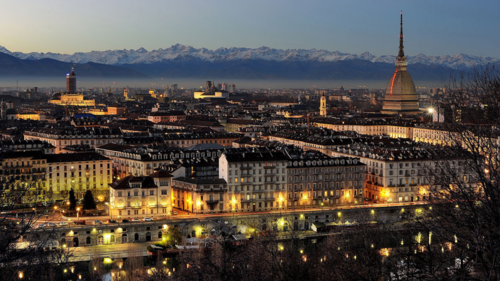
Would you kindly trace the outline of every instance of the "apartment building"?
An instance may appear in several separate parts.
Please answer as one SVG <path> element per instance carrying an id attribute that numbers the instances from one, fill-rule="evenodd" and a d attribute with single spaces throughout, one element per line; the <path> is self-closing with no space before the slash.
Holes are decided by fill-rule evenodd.
<path id="1" fill-rule="evenodd" d="M 355 204 L 356 205 L 364 204 L 364 198 L 365 190 L 364 185 L 365 165 L 357 158 L 341 157 L 333 158 L 318 152 L 311 151 L 300 154 L 292 155 L 287 164 L 287 173 L 288 179 L 287 183 L 288 199 L 288 208 L 323 207 Z"/>
<path id="2" fill-rule="evenodd" d="M 327 155 L 329 151 L 339 146 L 342 146 L 350 144 L 361 140 L 358 138 L 349 138 L 346 136 L 337 136 L 333 139 L 332 136 L 311 136 L 305 133 L 301 134 L 299 133 L 295 133 L 279 132 L 268 136 L 268 139 L 270 142 L 275 141 L 288 145 L 292 145 L 306 151 L 309 150 L 319 151 Z"/>
<path id="3" fill-rule="evenodd" d="M 73 154 L 58 154 L 44 155 L 47 163 L 46 187 L 45 185 L 47 199 L 52 200 L 64 200 L 68 199 L 69 191 L 73 189 L 77 198 L 82 198 L 87 190 L 91 190 L 95 198 L 101 201 L 105 201 L 109 195 L 109 189 L 108 184 L 112 182 L 112 164 L 110 159 L 96 153 L 77 153 Z"/>
<path id="4" fill-rule="evenodd" d="M 187 119 L 186 118 L 186 114 L 182 111 L 171 111 L 167 112 L 154 112 L 149 115 L 147 120 L 153 122 L 153 123 L 170 122 L 174 122 Z"/>
<path id="5" fill-rule="evenodd" d="M 376 135 L 380 135 L 387 134 L 387 122 L 380 120 L 371 121 L 363 120 L 350 121 L 333 119 L 325 118 L 314 120 L 315 126 L 340 132 L 351 131 L 357 132 L 358 134 L 375 136 Z"/>
<path id="6" fill-rule="evenodd" d="M 19 151 L 17 152 L 3 152 L 0 156 L 0 195 L 4 200 L 3 202 L 8 204 L 16 202 L 19 203 L 30 203 L 39 202 L 45 198 L 45 184 L 47 161 L 41 151 L 27 151 L 25 152 Z"/>
<path id="7" fill-rule="evenodd" d="M 409 122 L 389 123 L 382 121 L 375 121 L 357 120 L 353 122 L 329 119 L 316 120 L 315 125 L 318 127 L 329 129 L 342 132 L 345 131 L 354 131 L 360 134 L 373 136 L 380 135 L 387 135 L 392 138 L 408 138 L 418 142 L 436 145 L 450 146 L 461 142 L 461 138 L 456 133 L 446 130 L 443 125 L 438 123 L 424 124 L 418 124 Z"/>
<path id="8" fill-rule="evenodd" d="M 51 144 L 55 147 L 55 153 L 57 154 L 62 153 L 62 149 L 67 146 L 76 145 L 87 145 L 94 149 L 98 146 L 111 143 L 119 144 L 123 143 L 123 133 L 118 129 L 88 128 L 54 129 L 56 128 L 38 128 L 36 129 L 28 130 L 24 132 L 24 140 L 38 140 L 47 142 Z"/>
<path id="9" fill-rule="evenodd" d="M 219 178 L 224 179 L 227 183 L 226 208 L 232 212 L 253 211 L 266 211 L 284 209 L 288 203 L 288 199 L 286 195 L 287 171 L 288 156 L 284 153 L 279 151 L 260 151 L 256 150 L 239 153 L 224 153 L 219 159 Z"/>
<path id="10" fill-rule="evenodd" d="M 230 204 L 225 204 L 229 201 L 227 194 L 227 183 L 224 179 L 212 178 L 212 179 L 193 177 L 177 177 L 172 180 L 172 206 L 181 210 L 199 214 L 207 213 L 228 212 L 232 211 Z"/>
<path id="11" fill-rule="evenodd" d="M 119 179 L 129 175 L 140 176 L 149 175 L 153 173 L 162 165 L 172 165 L 176 160 L 199 159 L 205 158 L 217 160 L 223 154 L 223 149 L 203 149 L 191 150 L 184 148 L 176 148 L 160 146 L 147 148 L 141 147 L 138 148 L 126 145 L 109 144 L 97 147 L 96 152 L 108 158 L 110 158 L 113 164 L 113 176 Z"/>
<path id="12" fill-rule="evenodd" d="M 175 134 L 165 135 L 163 138 L 163 142 L 168 145 L 174 147 L 189 147 L 200 144 L 217 144 L 228 147 L 232 147 L 232 142 L 242 137 L 242 135 L 237 133 L 215 132 L 208 132 L 204 133 L 180 134 Z"/>
<path id="13" fill-rule="evenodd" d="M 172 209 L 172 203 L 171 182 L 172 176 L 168 171 L 162 170 L 154 173 L 148 176 L 137 177 L 133 176 L 128 176 L 123 178 L 118 181 L 109 184 L 110 190 L 109 212 L 111 216 L 118 218 L 141 217 L 150 217 L 167 216 L 171 215 Z"/>
<path id="14" fill-rule="evenodd" d="M 463 166 L 459 167 L 461 162 L 454 158 L 452 153 L 450 153 L 446 150 L 429 147 L 399 148 L 394 147 L 390 148 L 373 146 L 364 144 L 358 144 L 351 147 L 338 148 L 337 151 L 332 152 L 332 156 L 337 157 L 345 156 L 350 157 L 359 157 L 360 161 L 367 165 L 365 178 L 366 182 L 365 187 L 365 197 L 370 199 L 379 203 L 398 203 L 419 201 L 428 199 L 429 193 L 429 183 L 431 179 L 428 175 L 428 170 L 436 168 L 436 163 L 444 161 L 449 161 L 451 166 L 463 170 L 463 177 L 468 178 L 467 173 Z M 432 187 L 435 189 L 440 189 L 440 187 Z"/>
<path id="15" fill-rule="evenodd" d="M 458 133 L 452 132 L 445 130 L 441 124 L 436 124 L 434 125 L 424 125 L 413 128 L 413 137 L 416 142 L 426 143 L 436 145 L 454 145 L 462 139 Z"/>

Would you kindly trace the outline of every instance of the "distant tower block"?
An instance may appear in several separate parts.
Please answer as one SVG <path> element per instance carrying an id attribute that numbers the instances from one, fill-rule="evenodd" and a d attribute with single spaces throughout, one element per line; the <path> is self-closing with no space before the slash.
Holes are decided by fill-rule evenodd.
<path id="1" fill-rule="evenodd" d="M 324 94 L 324 91 L 321 96 L 320 105 L 320 115 L 324 117 L 326 117 L 327 113 L 326 102 L 326 98 Z"/>
<path id="2" fill-rule="evenodd" d="M 76 79 L 76 75 L 73 68 L 72 67 L 71 73 L 66 75 L 66 81 L 67 83 L 66 92 L 71 93 L 75 93 L 76 91 L 76 85 L 77 81 Z"/>
<path id="3" fill-rule="evenodd" d="M 212 88 L 212 84 L 211 81 L 206 81 L 206 88 L 205 90 L 207 93 L 210 92 L 211 88 Z"/>

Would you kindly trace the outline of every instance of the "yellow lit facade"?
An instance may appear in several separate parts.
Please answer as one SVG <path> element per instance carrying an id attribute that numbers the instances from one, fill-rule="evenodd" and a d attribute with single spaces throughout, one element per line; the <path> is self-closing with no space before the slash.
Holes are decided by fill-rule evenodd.
<path id="1" fill-rule="evenodd" d="M 56 99 L 48 101 L 52 104 L 60 105 L 67 106 L 65 105 L 78 106 L 95 106 L 95 100 L 86 100 L 84 99 L 84 95 L 80 93 L 70 94 L 72 93 L 67 93 L 65 94 L 61 94 L 60 99 Z"/>

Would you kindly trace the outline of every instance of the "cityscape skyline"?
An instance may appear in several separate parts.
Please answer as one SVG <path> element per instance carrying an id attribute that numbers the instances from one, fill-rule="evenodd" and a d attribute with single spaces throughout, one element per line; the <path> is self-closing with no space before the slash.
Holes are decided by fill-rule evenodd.
<path id="1" fill-rule="evenodd" d="M 423 1 L 394 5 L 388 1 L 362 1 L 362 3 L 313 1 L 307 5 L 293 1 L 275 1 L 271 2 L 255 1 L 250 4 L 219 1 L 206 7 L 200 1 L 188 1 L 190 3 L 149 1 L 147 6 L 129 1 L 99 3 L 92 1 L 77 4 L 58 1 L 42 4 L 34 1 L 22 2 L 5 2 L 0 13 L 0 22 L 5 27 L 0 45 L 14 52 L 49 52 L 71 54 L 77 52 L 100 51 L 120 49 L 137 49 L 143 47 L 148 50 L 165 48 L 178 43 L 199 48 L 242 47 L 255 48 L 263 46 L 284 49 L 318 49 L 354 53 L 370 52 L 375 55 L 393 55 L 396 51 L 394 44 L 399 11 L 403 10 L 407 22 L 405 39 L 411 47 L 406 50 L 408 55 L 423 53 L 427 55 L 445 55 L 461 53 L 473 55 L 500 57 L 500 52 L 495 46 L 500 43 L 500 39 L 492 35 L 500 20 L 493 14 L 498 3 L 491 1 L 476 3 L 461 1 L 447 3 Z M 20 16 L 24 21 L 19 24 Z"/>

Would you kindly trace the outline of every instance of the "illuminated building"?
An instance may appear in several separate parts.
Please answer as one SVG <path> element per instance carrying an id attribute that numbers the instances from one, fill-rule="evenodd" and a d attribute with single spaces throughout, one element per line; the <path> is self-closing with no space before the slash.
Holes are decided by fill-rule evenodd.
<path id="1" fill-rule="evenodd" d="M 200 91 L 196 91 L 198 92 L 194 92 L 194 98 L 197 99 L 219 98 L 225 98 L 225 99 L 229 98 L 229 92 L 225 91 L 206 92 Z"/>
<path id="2" fill-rule="evenodd" d="M 223 179 L 202 179 L 194 177 L 179 177 L 172 180 L 172 204 L 175 208 L 194 213 L 230 212 L 232 210 L 230 206 L 224 202 L 228 202 L 227 191 L 227 182 Z"/>
<path id="3" fill-rule="evenodd" d="M 39 121 L 40 119 L 40 117 L 38 113 L 34 112 L 24 112 L 22 113 L 17 113 L 16 118 L 16 119 L 29 120 L 35 120 Z"/>
<path id="4" fill-rule="evenodd" d="M 67 199 L 70 190 L 73 189 L 77 198 L 83 198 L 86 191 L 90 189 L 96 199 L 102 202 L 108 197 L 109 189 L 108 184 L 112 182 L 112 173 L 111 160 L 96 153 L 76 153 L 72 154 L 53 154 L 44 156 L 47 160 L 47 168 L 46 183 L 47 197 L 52 200 Z"/>
<path id="5" fill-rule="evenodd" d="M 155 112 L 151 113 L 148 117 L 148 121 L 150 121 L 154 123 L 167 122 L 173 122 L 183 120 L 187 119 L 186 118 L 186 114 L 182 111 L 171 111 L 167 112 Z"/>
<path id="6" fill-rule="evenodd" d="M 298 157 L 290 159 L 287 164 L 288 188 L 288 208 L 300 208 L 304 206 L 311 207 L 347 205 L 349 204 L 358 205 L 364 204 L 364 188 L 365 164 L 361 163 L 360 158 L 350 158 L 346 157 L 334 158 L 328 156 L 317 152 L 309 152 Z"/>
<path id="7" fill-rule="evenodd" d="M 126 217 L 148 216 L 151 217 L 158 214 L 162 216 L 170 215 L 172 210 L 171 187 L 171 181 L 172 175 L 166 171 L 161 170 L 148 176 L 134 177 L 136 176 L 128 176 L 110 184 L 110 211 L 113 216 Z"/>
<path id="8" fill-rule="evenodd" d="M 112 143 L 123 143 L 123 135 L 119 129 L 106 129 L 94 127 L 92 128 L 75 128 L 70 130 L 66 129 L 60 129 L 46 128 L 34 129 L 24 132 L 24 140 L 38 140 L 45 141 L 56 147 L 55 152 L 56 154 L 61 153 L 62 148 L 66 146 L 77 145 L 88 145 L 92 148 L 96 148 L 97 146 Z"/>
<path id="9" fill-rule="evenodd" d="M 320 105 L 320 115 L 324 117 L 327 115 L 326 96 L 325 98 L 324 91 L 321 96 Z"/>
<path id="10" fill-rule="evenodd" d="M 122 115 L 126 113 L 127 112 L 127 108 L 128 107 L 117 104 L 112 105 L 108 106 L 107 110 L 107 114 L 110 115 Z"/>
<path id="11" fill-rule="evenodd" d="M 401 20 L 400 41 L 399 52 L 396 61 L 396 69 L 387 85 L 386 92 L 384 97 L 383 108 L 381 113 L 386 114 L 420 114 L 418 99 L 414 83 L 410 75 L 407 71 L 407 64 L 403 44 L 403 31 L 402 12 L 401 15 Z"/>
<path id="12" fill-rule="evenodd" d="M 48 102 L 52 104 L 66 106 L 66 105 L 71 106 L 95 106 L 95 100 L 85 100 L 84 95 L 81 93 L 61 93 L 59 94 L 55 94 L 53 98 Z"/>
<path id="13" fill-rule="evenodd" d="M 259 211 L 278 210 L 286 207 L 287 201 L 286 191 L 287 173 L 287 163 L 288 157 L 282 152 L 274 152 L 264 151 L 262 152 L 224 153 L 219 159 L 219 178 L 224 179 L 227 183 L 226 208 L 234 212 L 241 211 Z"/>
<path id="14" fill-rule="evenodd" d="M 0 185 L 1 193 L 5 203 L 10 203 L 15 201 L 27 203 L 32 202 L 39 201 L 44 199 L 45 192 L 44 188 L 45 184 L 44 180 L 46 175 L 47 161 L 41 151 L 19 151 L 15 152 L 6 152 L 1 154 L 0 169 Z M 21 199 L 17 200 L 20 196 Z"/>

